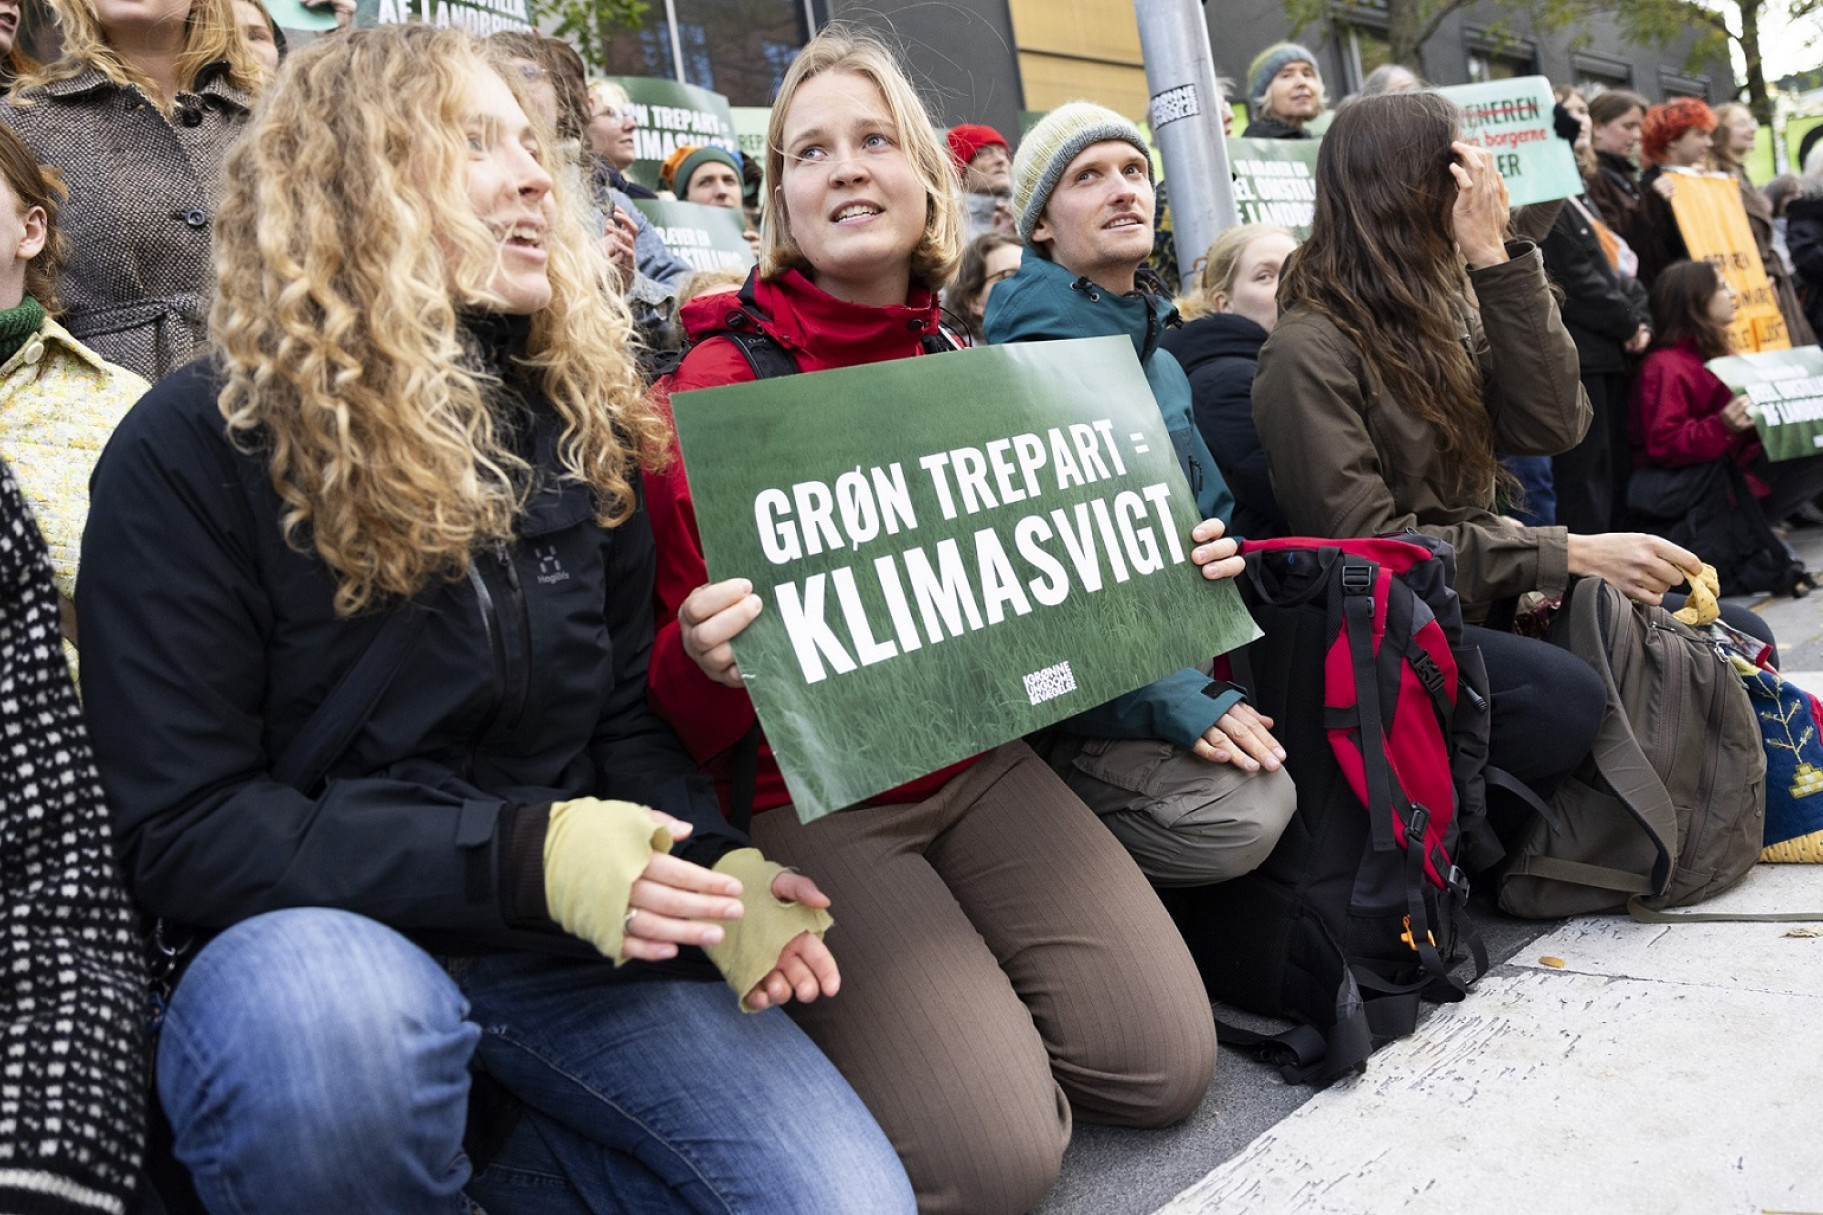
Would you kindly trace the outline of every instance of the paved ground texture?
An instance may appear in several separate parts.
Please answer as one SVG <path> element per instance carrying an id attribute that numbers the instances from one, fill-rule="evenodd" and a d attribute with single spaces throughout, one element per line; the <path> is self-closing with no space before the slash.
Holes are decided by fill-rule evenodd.
<path id="1" fill-rule="evenodd" d="M 1198 1113 L 1179 1127 L 1151 1133 L 1080 1125 L 1043 1215 L 1241 1215 L 1466 1212 L 1657 1212 L 1663 1215 L 1823 1215 L 1823 925 L 1731 924 L 1643 925 L 1619 916 L 1530 924 L 1481 906 L 1475 916 L 1498 962 L 1466 1002 L 1432 1011 L 1413 1036 L 1375 1054 L 1366 1073 L 1319 1093 L 1283 1084 L 1275 1071 L 1224 1048 L 1213 1089 Z M 1779 637 L 1786 672 L 1823 695 L 1823 592 L 1808 599 L 1742 601 L 1763 615 Z M 1741 885 L 1702 911 L 1823 911 L 1823 866 L 1758 866 Z M 1811 568 L 1823 570 L 1823 530 L 1791 537 Z"/>

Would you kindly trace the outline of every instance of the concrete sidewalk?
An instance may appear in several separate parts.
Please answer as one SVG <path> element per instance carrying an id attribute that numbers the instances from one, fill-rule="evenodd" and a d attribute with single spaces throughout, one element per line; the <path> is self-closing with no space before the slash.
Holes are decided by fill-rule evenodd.
<path id="1" fill-rule="evenodd" d="M 1466 1002 L 1432 1011 L 1413 1037 L 1377 1052 L 1364 1075 L 1319 1092 L 1285 1085 L 1274 1070 L 1224 1048 L 1211 1092 L 1195 1116 L 1173 1129 L 1145 1132 L 1078 1125 L 1060 1180 L 1039 1215 L 1451 1212 L 1714 1212 L 1823 1214 L 1823 935 L 1823 923 L 1644 925 L 1619 916 L 1542 923 L 1514 920 L 1478 903 L 1474 915 L 1497 963 Z M 1787 674 L 1823 696 L 1823 592 L 1803 600 L 1741 600 L 1772 625 Z M 1742 885 L 1699 911 L 1823 911 L 1823 866 L 1759 866 Z M 1812 569 L 1823 571 L 1823 529 L 1793 534 L 1792 543 Z"/>

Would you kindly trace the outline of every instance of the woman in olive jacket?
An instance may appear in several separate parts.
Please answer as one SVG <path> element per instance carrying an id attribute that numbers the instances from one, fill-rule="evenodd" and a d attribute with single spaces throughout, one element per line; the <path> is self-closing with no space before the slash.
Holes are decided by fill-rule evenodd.
<path id="1" fill-rule="evenodd" d="M 20 79 L 0 114 L 43 164 L 59 171 L 69 192 L 61 220 L 71 253 L 60 285 L 67 313 L 60 319 L 73 336 L 108 360 L 153 381 L 198 355 L 204 346 L 217 178 L 222 157 L 245 123 L 263 78 L 233 15 L 232 0 L 154 0 L 142 5 L 96 8 L 91 0 L 52 0 L 64 46 L 60 59 Z"/>
<path id="2" fill-rule="evenodd" d="M 1482 621 L 1496 604 L 1529 591 L 1562 592 L 1573 575 L 1601 575 L 1635 598 L 1653 603 L 1699 565 L 1693 555 L 1656 537 L 1625 534 L 1575 536 L 1562 527 L 1525 528 L 1496 512 L 1500 455 L 1556 455 L 1577 444 L 1591 421 L 1574 345 L 1562 324 L 1535 245 L 1504 240 L 1509 218 L 1505 187 L 1489 152 L 1460 142 L 1456 107 L 1433 95 L 1386 95 L 1363 99 L 1340 112 L 1320 154 L 1313 234 L 1288 263 L 1280 288 L 1281 320 L 1261 354 L 1253 407 L 1279 499 L 1295 535 L 1362 537 L 1414 529 L 1448 541 L 1456 550 L 1458 590 L 1467 620 Z M 1577 764 L 1594 741 L 1606 695 L 1590 669 L 1563 650 L 1490 628 L 1469 628 L 1468 641 L 1482 648 L 1493 696 L 1490 762 L 1545 790 Z"/>

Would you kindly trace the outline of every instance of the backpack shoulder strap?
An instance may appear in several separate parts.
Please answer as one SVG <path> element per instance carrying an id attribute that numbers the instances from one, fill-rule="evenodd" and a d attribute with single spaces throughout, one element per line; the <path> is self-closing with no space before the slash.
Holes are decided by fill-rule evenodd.
<path id="1" fill-rule="evenodd" d="M 441 590 L 441 579 L 433 579 L 429 586 L 391 612 L 365 648 L 285 748 L 270 772 L 274 779 L 309 795 L 346 751 L 404 665 L 430 615 L 429 600 Z"/>

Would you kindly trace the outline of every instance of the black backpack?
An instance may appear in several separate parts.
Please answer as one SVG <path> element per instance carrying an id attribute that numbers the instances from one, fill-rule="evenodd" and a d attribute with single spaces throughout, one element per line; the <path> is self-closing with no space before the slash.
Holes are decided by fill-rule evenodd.
<path id="1" fill-rule="evenodd" d="M 1285 1034 L 1261 1035 L 1218 1022 L 1218 1037 L 1278 1064 L 1288 1082 L 1322 1084 L 1363 1068 L 1372 1049 L 1415 1028 L 1421 998 L 1446 1003 L 1462 999 L 1469 984 L 1450 975 L 1459 942 L 1474 952 L 1477 979 L 1488 967 L 1485 950 L 1466 917 L 1467 864 L 1483 868 L 1499 855 L 1486 824 L 1484 775 L 1488 733 L 1487 683 L 1478 649 L 1464 648 L 1449 545 L 1411 532 L 1394 539 L 1354 541 L 1293 538 L 1245 543 L 1241 589 L 1263 634 L 1239 658 L 1254 706 L 1274 720 L 1297 791 L 1297 810 L 1268 859 L 1252 872 L 1215 886 L 1159 891 L 1190 947 L 1211 996 L 1235 1007 L 1299 1023 Z"/>
<path id="2" fill-rule="evenodd" d="M 1656 533 L 1714 563 L 1723 596 L 1766 592 L 1800 596 L 1815 587 L 1815 579 L 1771 527 L 1739 467 L 1731 459 L 1723 458 L 1678 468 L 1635 468 L 1628 481 L 1628 504 L 1642 530 Z"/>

